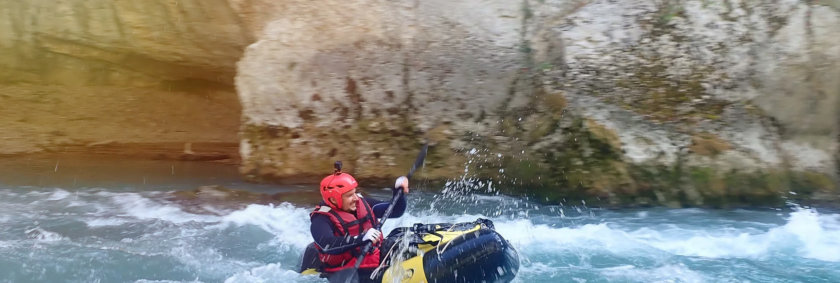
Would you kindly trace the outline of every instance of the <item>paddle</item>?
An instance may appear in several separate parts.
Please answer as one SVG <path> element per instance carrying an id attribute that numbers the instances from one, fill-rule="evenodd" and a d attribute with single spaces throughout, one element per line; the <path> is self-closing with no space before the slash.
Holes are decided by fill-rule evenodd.
<path id="1" fill-rule="evenodd" d="M 367 242 L 362 249 L 362 253 L 356 258 L 355 267 L 347 269 L 338 272 L 332 276 L 333 280 L 329 280 L 332 282 L 355 283 L 359 282 L 358 268 L 365 256 L 372 249 L 372 242 Z M 403 194 L 403 190 L 398 188 L 394 188 L 398 190 L 391 200 L 390 204 L 384 213 L 378 224 L 374 229 L 380 230 L 385 221 L 388 219 L 397 201 Z M 406 176 L 409 180 L 418 167 L 422 166 L 427 152 L 428 144 L 424 144 L 413 165 Z"/>

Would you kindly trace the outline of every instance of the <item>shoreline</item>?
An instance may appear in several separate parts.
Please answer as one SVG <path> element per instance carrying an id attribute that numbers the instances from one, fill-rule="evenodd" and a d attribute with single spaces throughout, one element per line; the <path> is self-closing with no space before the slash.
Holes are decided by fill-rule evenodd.
<path id="1" fill-rule="evenodd" d="M 0 158 L 8 157 L 41 156 L 73 156 L 77 158 L 108 157 L 117 157 L 141 160 L 197 161 L 202 162 L 214 162 L 232 165 L 238 165 L 242 162 L 239 153 L 239 144 L 230 142 L 127 142 L 104 141 L 85 145 L 62 145 L 36 152 L 5 154 L 0 154 Z"/>
<path id="2" fill-rule="evenodd" d="M 0 185 L 16 186 L 53 187 L 72 189 L 100 187 L 122 186 L 130 190 L 174 190 L 181 191 L 179 199 L 188 203 L 207 201 L 215 203 L 252 201 L 259 203 L 278 201 L 290 194 L 291 198 L 311 200 L 310 193 L 299 194 L 314 184 L 302 182 L 279 182 L 273 181 L 255 182 L 245 177 L 239 170 L 238 143 L 194 143 L 165 142 L 161 143 L 122 143 L 110 142 L 85 146 L 66 146 L 55 150 L 29 153 L 0 154 Z M 704 209 L 729 210 L 746 209 L 750 210 L 808 208 L 833 210 L 840 210 L 840 205 L 829 201 L 814 200 L 806 201 L 783 198 L 786 204 L 780 206 L 732 204 L 724 207 L 683 205 L 680 209 L 700 208 Z M 590 208 L 613 210 L 628 210 L 652 208 L 669 208 L 668 206 L 646 205 L 617 205 L 590 203 Z M 204 195 L 203 189 L 214 188 L 209 191 L 225 192 L 209 199 L 199 196 Z M 366 185 L 371 188 L 377 188 L 385 180 L 367 180 Z M 534 202 L 534 197 L 511 194 L 507 196 Z M 536 201 L 541 205 L 554 205 L 569 206 L 574 200 L 561 204 L 552 204 Z M 424 192 L 439 193 L 440 189 L 422 188 Z M 438 184 L 433 180 L 424 180 L 422 184 Z"/>
<path id="3" fill-rule="evenodd" d="M 156 144 L 112 144 L 93 147 L 68 147 L 53 151 L 12 154 L 0 154 L 0 184 L 14 186 L 58 187 L 72 189 L 76 188 L 117 186 L 138 189 L 162 189 L 180 187 L 192 189 L 207 185 L 233 186 L 246 189 L 260 186 L 261 184 L 248 183 L 240 175 L 238 165 L 238 154 L 233 155 L 231 144 L 210 144 L 200 143 L 193 146 L 192 153 L 186 153 L 181 150 L 174 150 L 176 145 L 183 147 L 181 143 L 160 143 Z"/>

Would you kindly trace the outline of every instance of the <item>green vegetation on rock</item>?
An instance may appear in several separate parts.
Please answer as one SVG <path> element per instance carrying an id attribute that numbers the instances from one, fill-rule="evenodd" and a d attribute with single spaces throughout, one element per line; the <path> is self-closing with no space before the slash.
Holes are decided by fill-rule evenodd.
<path id="1" fill-rule="evenodd" d="M 702 167 L 678 162 L 670 166 L 658 164 L 634 164 L 622 159 L 621 145 L 615 132 L 591 120 L 579 118 L 567 117 L 568 121 L 557 121 L 555 132 L 562 133 L 562 139 L 548 147 L 529 153 L 525 145 L 514 145 L 482 140 L 490 152 L 503 147 L 509 151 L 522 154 L 506 155 L 499 160 L 474 160 L 471 171 L 476 178 L 497 180 L 503 193 L 528 196 L 537 201 L 547 203 L 572 203 L 582 200 L 589 205 L 616 207 L 651 206 L 724 208 L 758 206 L 783 206 L 787 200 L 795 200 L 799 203 L 805 204 L 823 201 L 813 197 L 817 195 L 837 200 L 838 189 L 831 176 L 810 172 L 803 172 L 778 169 L 759 171 L 724 170 L 714 167 Z M 693 137 L 693 143 L 690 148 L 694 154 L 711 157 L 730 149 L 730 145 L 718 137 L 708 133 L 699 133 Z M 518 130 L 520 134 L 529 134 L 511 120 L 499 126 L 508 130 Z M 499 174 L 498 168 L 504 168 L 503 174 Z"/>

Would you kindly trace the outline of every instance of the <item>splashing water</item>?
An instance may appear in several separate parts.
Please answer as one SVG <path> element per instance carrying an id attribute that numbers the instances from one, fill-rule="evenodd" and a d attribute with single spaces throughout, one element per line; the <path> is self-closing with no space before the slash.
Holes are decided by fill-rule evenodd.
<path id="1" fill-rule="evenodd" d="M 468 204 L 442 200 L 438 195 L 415 192 L 410 195 L 409 211 L 405 216 L 388 221 L 384 231 L 417 223 L 466 222 L 481 217 L 492 218 L 498 231 L 519 250 L 522 264 L 516 282 L 840 282 L 840 214 L 798 207 L 787 211 L 767 210 L 654 209 L 613 211 L 584 208 L 545 206 L 506 196 L 473 196 Z M 123 189 L 94 188 L 80 189 L 2 187 L 0 191 L 0 226 L 0 281 L 31 282 L 327 282 L 317 277 L 301 275 L 296 272 L 303 248 L 310 242 L 308 215 L 311 207 L 282 202 L 265 205 L 254 204 L 212 215 L 190 213 L 166 198 L 170 191 L 127 192 Z"/>

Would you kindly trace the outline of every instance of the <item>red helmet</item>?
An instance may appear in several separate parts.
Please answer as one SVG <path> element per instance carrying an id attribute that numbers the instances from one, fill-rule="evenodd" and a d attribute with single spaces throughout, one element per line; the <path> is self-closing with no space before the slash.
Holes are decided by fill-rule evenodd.
<path id="1" fill-rule="evenodd" d="M 320 192 L 325 203 L 331 207 L 341 210 L 343 204 L 341 196 L 345 193 L 354 189 L 357 187 L 357 182 L 350 174 L 339 172 L 329 175 L 323 179 L 320 184 Z M 330 202 L 329 198 L 334 198 L 336 205 Z"/>

